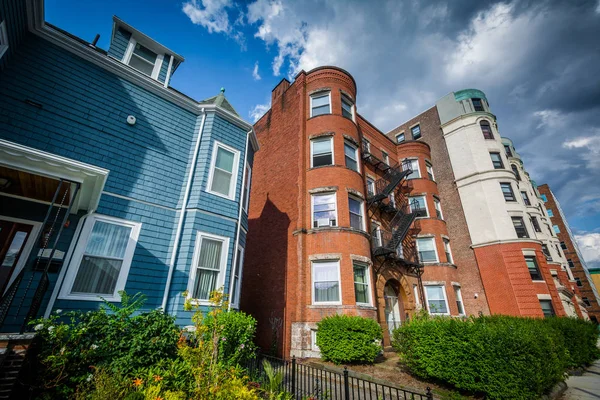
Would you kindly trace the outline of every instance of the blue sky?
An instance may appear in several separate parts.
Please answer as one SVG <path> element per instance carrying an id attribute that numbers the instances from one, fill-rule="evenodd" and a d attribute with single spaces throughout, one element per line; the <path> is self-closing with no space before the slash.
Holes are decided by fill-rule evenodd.
<path id="1" fill-rule="evenodd" d="M 186 58 L 171 81 L 174 87 L 199 100 L 215 95 L 224 86 L 229 100 L 245 119 L 252 121 L 268 108 L 271 90 L 283 77 L 292 78 L 299 69 L 308 70 L 320 65 L 337 65 L 352 73 L 358 84 L 357 106 L 360 113 L 385 132 L 433 105 L 437 99 L 452 91 L 473 87 L 484 91 L 498 120 L 501 134 L 511 138 L 525 162 L 526 169 L 538 183 L 548 183 L 558 197 L 589 263 L 600 267 L 600 53 L 598 45 L 600 34 L 600 0 L 473 1 L 317 0 L 251 0 L 237 3 L 232 0 L 105 0 L 97 3 L 75 0 L 46 0 L 46 20 L 89 41 L 100 32 L 99 47 L 108 48 L 114 14 Z"/>

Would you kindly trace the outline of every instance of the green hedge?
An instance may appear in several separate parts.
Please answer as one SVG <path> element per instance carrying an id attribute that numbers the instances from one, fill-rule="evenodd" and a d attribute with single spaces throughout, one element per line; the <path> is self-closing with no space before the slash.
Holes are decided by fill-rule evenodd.
<path id="1" fill-rule="evenodd" d="M 499 316 L 458 319 L 428 316 L 416 318 L 393 332 L 393 344 L 413 374 L 423 378 L 439 380 L 466 391 L 485 394 L 489 399 L 534 399 L 550 389 L 555 384 L 563 380 L 568 369 L 586 364 L 598 357 L 597 332 L 593 323 L 575 319 L 565 318 L 539 319 Z"/>
<path id="2" fill-rule="evenodd" d="M 317 336 L 317 344 L 320 350 L 323 359 L 337 364 L 346 363 L 372 363 L 380 352 L 381 350 L 382 331 L 380 325 L 372 319 L 355 316 L 337 315 L 324 318 L 318 325 Z"/>

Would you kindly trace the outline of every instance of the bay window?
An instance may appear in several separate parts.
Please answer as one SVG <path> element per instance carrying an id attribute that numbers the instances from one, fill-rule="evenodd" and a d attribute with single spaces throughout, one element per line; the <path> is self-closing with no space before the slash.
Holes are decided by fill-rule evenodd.
<path id="1" fill-rule="evenodd" d="M 449 314 L 448 304 L 445 291 L 445 287 L 441 285 L 428 285 L 424 286 L 427 305 L 430 314 Z"/>
<path id="2" fill-rule="evenodd" d="M 349 208 L 350 226 L 355 229 L 364 231 L 363 205 L 362 201 L 350 195 L 348 199 L 349 201 Z"/>
<path id="3" fill-rule="evenodd" d="M 312 264 L 313 288 L 313 304 L 339 304 L 341 301 L 341 292 L 339 270 L 339 260 L 313 261 Z"/>
<path id="4" fill-rule="evenodd" d="M 225 273 L 229 243 L 229 238 L 210 234 L 202 232 L 198 232 L 194 257 L 193 269 L 190 275 L 190 283 L 188 287 L 189 294 L 192 299 L 197 300 L 201 303 L 208 304 L 209 299 L 212 292 L 223 286 L 225 277 Z"/>
<path id="5" fill-rule="evenodd" d="M 420 261 L 425 263 L 428 262 L 438 262 L 438 258 L 437 253 L 435 246 L 435 237 L 428 237 L 426 238 L 417 238 L 416 242 L 419 258 Z"/>
<path id="6" fill-rule="evenodd" d="M 208 182 L 209 186 L 208 192 L 223 197 L 233 200 L 235 197 L 235 191 L 239 158 L 240 152 L 221 143 L 215 142 L 213 150 L 211 165 Z"/>
<path id="7" fill-rule="evenodd" d="M 416 179 L 421 177 L 418 161 L 418 159 L 411 159 L 409 160 L 404 160 L 403 163 L 403 170 L 409 170 L 412 172 L 406 176 L 406 179 Z"/>
<path id="8" fill-rule="evenodd" d="M 329 165 L 333 165 L 333 137 L 325 137 L 311 140 L 311 167 L 316 167 Z"/>
<path id="9" fill-rule="evenodd" d="M 354 276 L 354 280 L 355 298 L 357 304 L 362 304 L 371 305 L 370 297 L 371 298 L 369 285 L 370 281 L 369 272 L 369 267 L 364 264 L 355 262 L 353 265 Z"/>
<path id="10" fill-rule="evenodd" d="M 312 216 L 313 228 L 328 226 L 337 226 L 337 218 L 336 195 L 335 193 L 326 193 L 322 194 L 316 194 L 312 196 Z"/>
<path id="11" fill-rule="evenodd" d="M 331 114 L 331 101 L 330 92 L 323 92 L 312 95 L 310 98 L 311 113 L 310 116 L 313 117 L 320 115 L 327 114 Z"/>
<path id="12" fill-rule="evenodd" d="M 358 171 L 358 148 L 353 144 L 346 140 L 344 143 L 345 163 L 346 167 L 354 171 Z"/>

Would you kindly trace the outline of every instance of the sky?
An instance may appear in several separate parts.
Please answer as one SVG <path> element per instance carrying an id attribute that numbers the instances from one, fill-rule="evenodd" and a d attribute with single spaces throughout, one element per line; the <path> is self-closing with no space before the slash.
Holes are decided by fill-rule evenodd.
<path id="1" fill-rule="evenodd" d="M 353 0 L 254 0 L 239 2 L 231 0 L 105 0 L 98 2 L 75 0 L 45 0 L 46 20 L 88 41 L 100 34 L 99 46 L 108 49 L 114 14 L 185 58 L 172 79 L 171 86 L 199 100 L 213 96 L 224 86 L 227 97 L 242 117 L 252 122 L 268 110 L 271 91 L 282 78 L 292 80 L 298 71 L 325 65 L 336 65 L 351 72 L 358 84 L 357 111 L 385 133 L 435 104 L 436 100 L 451 92 L 466 88 L 477 88 L 485 92 L 493 112 L 497 115 L 501 135 L 512 139 L 531 176 L 538 184 L 548 183 L 560 202 L 589 267 L 600 267 L 600 0 L 537 0 L 491 1 L 451 0 L 447 1 Z"/>

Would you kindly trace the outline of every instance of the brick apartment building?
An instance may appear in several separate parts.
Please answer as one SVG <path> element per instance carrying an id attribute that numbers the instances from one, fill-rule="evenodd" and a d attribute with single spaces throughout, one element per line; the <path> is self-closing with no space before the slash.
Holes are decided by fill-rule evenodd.
<path id="1" fill-rule="evenodd" d="M 255 154 L 241 308 L 257 317 L 259 345 L 283 355 L 318 356 L 315 340 L 317 323 L 327 315 L 342 313 L 377 319 L 384 329 L 384 344 L 389 345 L 389 332 L 424 306 L 430 313 L 455 316 L 497 313 L 522 316 L 569 315 L 585 317 L 577 303 L 575 281 L 549 227 L 543 203 L 538 201 L 538 193 L 509 139 L 501 138 L 484 94 L 477 90 L 465 90 L 444 96 L 436 105 L 385 135 L 356 111 L 357 87 L 352 75 L 337 67 L 322 67 L 298 74 L 292 84 L 284 78 L 272 91 L 271 108 L 254 126 L 262 152 Z"/>
<path id="2" fill-rule="evenodd" d="M 538 188 L 541 195 L 541 199 L 545 204 L 548 215 L 551 221 L 552 227 L 560 242 L 560 246 L 564 253 L 571 271 L 572 271 L 576 285 L 581 296 L 581 301 L 585 306 L 591 320 L 597 323 L 600 319 L 600 306 L 598 290 L 588 269 L 583 258 L 560 206 L 559 202 L 547 184 L 542 184 Z"/>

